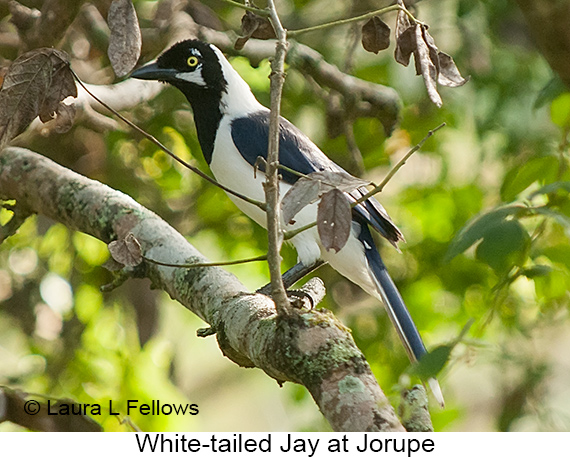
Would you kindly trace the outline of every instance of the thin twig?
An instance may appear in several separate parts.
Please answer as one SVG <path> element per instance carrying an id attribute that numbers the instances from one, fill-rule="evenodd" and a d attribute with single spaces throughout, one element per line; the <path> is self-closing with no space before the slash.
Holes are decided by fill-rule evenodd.
<path id="1" fill-rule="evenodd" d="M 278 164 L 278 168 L 289 173 L 294 175 L 300 178 L 306 178 L 311 179 L 310 175 L 308 175 L 281 164 Z"/>
<path id="2" fill-rule="evenodd" d="M 222 189 L 228 193 L 256 206 L 264 211 L 266 207 L 265 203 L 250 198 L 231 189 L 220 183 L 196 167 L 185 161 L 171 151 L 152 135 L 148 133 L 129 120 L 96 96 L 88 89 L 71 68 L 69 68 L 76 80 L 85 91 L 94 99 L 128 125 L 146 138 L 162 150 L 172 158 L 184 166 L 212 184 Z"/>
<path id="3" fill-rule="evenodd" d="M 283 240 L 283 233 L 280 223 L 279 178 L 278 170 L 279 164 L 279 137 L 280 109 L 282 90 L 285 76 L 284 71 L 284 63 L 288 45 L 287 40 L 287 34 L 281 23 L 273 0 L 268 0 L 267 5 L 270 20 L 277 36 L 276 49 L 275 55 L 271 63 L 272 72 L 270 76 L 271 83 L 270 88 L 271 96 L 268 152 L 266 172 L 266 180 L 264 184 L 267 206 L 266 210 L 268 237 L 268 263 L 270 274 L 272 297 L 276 305 L 277 312 L 283 316 L 289 313 L 289 304 L 287 294 L 281 276 L 281 258 L 280 251 Z"/>
<path id="4" fill-rule="evenodd" d="M 221 0 L 224 2 L 235 7 L 243 9 L 254 13 L 260 16 L 267 17 L 271 14 L 269 12 L 268 10 L 255 7 L 253 7 L 247 4 L 248 2 L 245 4 L 232 0 Z"/>
<path id="5" fill-rule="evenodd" d="M 334 21 L 322 24 L 301 29 L 293 30 L 289 30 L 287 34 L 291 38 L 301 34 L 325 29 L 355 22 L 371 18 L 371 17 L 385 14 L 390 12 L 399 10 L 404 11 L 409 15 L 411 14 L 404 8 L 399 5 L 393 5 L 361 15 L 350 18 L 339 20 Z"/>
<path id="6" fill-rule="evenodd" d="M 201 263 L 185 264 L 172 264 L 155 260 L 147 257 L 146 256 L 142 256 L 144 260 L 157 265 L 170 267 L 185 268 L 211 267 L 228 266 L 241 264 L 267 260 L 267 255 L 262 255 L 255 257 L 246 259 L 242 259 L 230 261 L 210 262 Z"/>
<path id="7" fill-rule="evenodd" d="M 422 140 L 406 153 L 406 155 L 390 170 L 381 183 L 376 186 L 370 191 L 352 203 L 352 207 L 365 201 L 369 198 L 378 193 L 382 191 L 383 189 L 392 178 L 407 161 L 411 156 L 421 148 L 430 137 L 434 135 L 437 131 L 446 126 L 446 122 L 444 122 L 432 130 L 430 130 L 427 134 Z"/>

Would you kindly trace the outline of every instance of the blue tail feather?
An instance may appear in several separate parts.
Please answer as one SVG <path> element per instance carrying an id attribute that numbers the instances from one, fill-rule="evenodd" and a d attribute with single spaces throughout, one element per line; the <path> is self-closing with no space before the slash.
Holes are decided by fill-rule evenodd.
<path id="1" fill-rule="evenodd" d="M 386 268 L 375 245 L 369 229 L 366 224 L 361 224 L 361 230 L 358 237 L 365 247 L 365 255 L 370 269 L 387 309 L 390 318 L 396 329 L 409 356 L 412 361 L 417 361 L 427 352 L 420 335 L 404 302 L 400 294 Z"/>
<path id="2" fill-rule="evenodd" d="M 397 288 L 392 279 L 389 275 L 385 266 L 375 245 L 368 226 L 364 221 L 360 223 L 361 228 L 358 238 L 365 248 L 365 255 L 369 268 L 377 287 L 378 291 L 384 302 L 388 314 L 406 350 L 410 359 L 414 362 L 418 361 L 427 351 L 416 326 Z M 444 399 L 439 384 L 435 378 L 429 378 L 428 383 L 433 393 L 441 407 L 444 408 Z"/>

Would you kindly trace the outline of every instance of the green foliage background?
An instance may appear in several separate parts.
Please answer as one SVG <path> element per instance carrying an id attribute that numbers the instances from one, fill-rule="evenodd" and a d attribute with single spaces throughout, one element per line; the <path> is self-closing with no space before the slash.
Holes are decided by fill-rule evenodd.
<path id="1" fill-rule="evenodd" d="M 396 65 L 391 50 L 375 55 L 353 46 L 355 28 L 345 26 L 300 36 L 299 40 L 321 52 L 327 60 L 364 79 L 394 87 L 402 99 L 401 121 L 392 136 L 386 139 L 378 119 L 357 119 L 353 129 L 369 178 L 378 183 L 398 158 L 441 122 L 448 123 L 403 167 L 379 198 L 407 238 L 401 254 L 383 244 L 382 254 L 430 349 L 453 342 L 470 319 L 475 322 L 439 376 L 447 402 L 446 410 L 432 409 L 435 430 L 570 430 L 569 290 L 570 286 L 570 174 L 568 166 L 568 135 L 570 128 L 570 92 L 562 88 L 534 45 L 518 8 L 506 0 L 426 0 L 417 3 L 416 16 L 428 24 L 439 48 L 453 56 L 462 74 L 471 78 L 467 85 L 454 89 L 441 88 L 444 107 L 438 110 L 428 99 L 421 79 L 412 68 Z M 141 280 L 131 280 L 109 293 L 99 290 L 113 278 L 102 266 L 109 256 L 105 244 L 40 217 L 31 217 L 14 236 L 0 246 L 0 383 L 57 398 L 67 397 L 79 402 L 124 405 L 128 399 L 199 404 L 199 415 L 181 417 L 132 414 L 131 420 L 144 431 L 207 431 L 324 430 L 329 429 L 305 389 L 290 384 L 281 388 L 259 370 L 243 370 L 222 357 L 213 338 L 200 339 L 194 334 L 204 323 Z M 26 145 L 83 174 L 121 190 L 166 219 L 212 260 L 231 260 L 262 254 L 266 248 L 265 232 L 242 215 L 221 191 L 179 167 L 148 142 L 122 130 L 101 134 L 79 124 L 65 135 L 27 138 Z M 408 360 L 381 306 L 326 266 L 317 272 L 326 282 L 328 294 L 322 306 L 331 308 L 350 329 L 385 391 L 397 405 L 400 389 L 417 380 L 408 373 Z M 315 84 L 291 68 L 284 88 L 283 114 L 310 136 L 332 158 L 352 172 L 356 171 L 343 135 L 331 140 L 326 133 L 326 104 Z M 185 159 L 192 159 L 205 170 L 187 102 L 171 88 L 129 115 Z M 348 2 L 325 0 L 280 2 L 284 26 L 294 29 L 383 7 L 387 2 Z M 111 83 L 107 57 L 93 46 L 85 54 L 73 40 L 82 32 L 76 24 L 63 44 L 80 76 L 91 83 Z M 268 62 L 252 68 L 244 57 L 232 61 L 263 103 L 268 105 Z M 265 264 L 259 263 L 229 267 L 252 291 L 269 281 Z M 239 30 L 241 11 L 224 3 L 204 0 L 219 16 L 225 29 Z M 148 26 L 158 1 L 136 1 L 143 28 Z M 106 430 L 129 430 L 112 416 L 101 418 Z M 295 263 L 295 252 L 286 247 L 284 268 Z M 11 214 L 3 208 L 0 221 L 5 224 Z M 2 29 L 10 29 L 6 15 L 0 23 Z M 14 425 L 2 424 L 0 430 L 14 430 Z M 393 27 L 394 15 L 383 18 Z"/>

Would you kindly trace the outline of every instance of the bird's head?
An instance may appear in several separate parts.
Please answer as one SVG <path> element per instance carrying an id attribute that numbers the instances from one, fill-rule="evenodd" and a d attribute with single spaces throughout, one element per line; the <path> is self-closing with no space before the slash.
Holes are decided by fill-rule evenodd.
<path id="1" fill-rule="evenodd" d="M 131 76 L 138 79 L 151 80 L 156 80 L 172 84 L 185 92 L 189 90 L 215 90 L 220 92 L 224 90 L 227 84 L 222 67 L 222 60 L 227 62 L 219 50 L 210 44 L 197 40 L 186 40 L 176 44 L 167 50 L 156 60 L 134 71 Z"/>
<path id="2" fill-rule="evenodd" d="M 134 71 L 131 76 L 138 79 L 151 80 L 156 80 L 169 83 L 182 91 L 194 108 L 202 110 L 210 108 L 226 113 L 237 112 L 243 113 L 257 111 L 261 107 L 253 95 L 248 85 L 233 68 L 220 50 L 213 45 L 194 39 L 180 42 L 174 45 L 167 50 L 156 60 Z"/>

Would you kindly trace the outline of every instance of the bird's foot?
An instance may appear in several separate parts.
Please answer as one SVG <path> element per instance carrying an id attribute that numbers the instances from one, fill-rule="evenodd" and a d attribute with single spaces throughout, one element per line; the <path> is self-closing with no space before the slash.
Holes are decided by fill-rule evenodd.
<path id="1" fill-rule="evenodd" d="M 313 310 L 324 297 L 326 293 L 323 281 L 317 277 L 313 277 L 300 289 L 286 290 L 291 306 L 297 309 L 306 309 L 310 311 Z M 261 293 L 268 296 L 271 296 L 270 287 L 266 286 L 258 290 L 257 293 Z"/>
<path id="2" fill-rule="evenodd" d="M 297 289 L 293 290 L 287 290 L 287 295 L 290 303 L 294 308 L 301 309 L 313 310 L 316 305 L 311 294 L 301 289 Z"/>
<path id="3" fill-rule="evenodd" d="M 326 262 L 319 260 L 313 264 L 308 267 L 299 262 L 284 273 L 283 272 L 282 278 L 285 289 L 287 290 L 291 287 L 298 281 L 303 278 L 310 273 L 326 263 Z M 271 295 L 271 284 L 269 283 L 257 290 L 256 293 L 260 293 L 266 295 Z"/>

